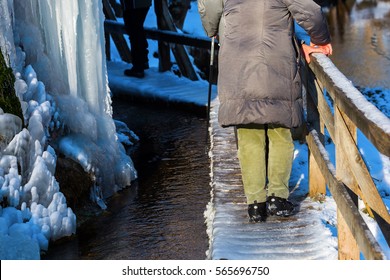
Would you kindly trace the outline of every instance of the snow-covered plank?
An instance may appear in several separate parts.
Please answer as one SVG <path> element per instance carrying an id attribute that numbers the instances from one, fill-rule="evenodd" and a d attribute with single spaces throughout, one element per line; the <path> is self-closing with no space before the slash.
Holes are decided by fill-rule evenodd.
<path id="1" fill-rule="evenodd" d="M 358 89 L 354 87 L 352 83 L 345 76 L 332 62 L 331 60 L 324 55 L 320 54 L 313 54 L 312 62 L 309 65 L 316 76 L 323 84 L 331 96 L 336 105 L 348 115 L 354 123 L 375 146 L 383 154 L 390 157 L 390 119 L 364 97 Z"/>
<path id="2" fill-rule="evenodd" d="M 205 81 L 192 81 L 184 77 L 180 78 L 171 72 L 159 72 L 157 68 L 151 68 L 145 71 L 145 77 L 141 79 L 125 76 L 123 73 L 125 69 L 131 67 L 131 65 L 121 62 L 107 62 L 109 86 L 114 95 L 126 95 L 132 98 L 141 98 L 144 100 L 158 101 L 182 104 L 190 104 L 203 107 L 207 105 L 208 99 L 208 83 Z M 212 87 L 211 98 L 213 99 L 217 96 L 216 87 Z"/>
<path id="3" fill-rule="evenodd" d="M 208 254 L 208 259 L 313 259 L 337 259 L 337 241 L 325 224 L 321 217 L 322 207 L 319 202 L 315 202 L 308 198 L 304 199 L 293 194 L 291 198 L 296 202 L 298 210 L 294 216 L 283 218 L 269 217 L 265 223 L 252 224 L 248 221 L 246 200 L 244 195 L 234 133 L 233 128 L 222 128 L 218 125 L 216 112 L 218 111 L 219 101 L 215 99 L 212 106 L 210 128 L 211 149 L 209 154 L 211 159 L 211 174 L 212 200 L 206 213 L 208 232 L 210 239 L 210 248 Z"/>

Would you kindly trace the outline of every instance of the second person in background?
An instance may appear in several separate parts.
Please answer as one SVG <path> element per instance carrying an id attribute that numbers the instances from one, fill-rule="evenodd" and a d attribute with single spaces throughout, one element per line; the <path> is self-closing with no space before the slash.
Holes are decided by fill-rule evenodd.
<path id="1" fill-rule="evenodd" d="M 144 23 L 148 12 L 152 2 L 152 0 L 121 0 L 121 4 L 123 9 L 123 15 L 125 27 L 129 37 L 131 51 L 132 61 L 132 68 L 124 70 L 124 75 L 133 77 L 142 78 L 145 76 L 144 70 L 149 69 L 148 50 L 148 44 L 144 30 Z"/>

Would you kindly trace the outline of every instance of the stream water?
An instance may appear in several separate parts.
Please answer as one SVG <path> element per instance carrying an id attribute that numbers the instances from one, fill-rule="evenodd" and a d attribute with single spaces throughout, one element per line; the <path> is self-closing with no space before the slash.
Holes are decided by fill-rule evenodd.
<path id="1" fill-rule="evenodd" d="M 114 118 L 127 123 L 140 139 L 131 156 L 138 173 L 138 179 L 129 187 L 108 200 L 108 210 L 82 224 L 78 229 L 76 238 L 61 244 L 54 244 L 44 258 L 49 259 L 187 259 L 205 259 L 208 245 L 204 213 L 207 204 L 210 200 L 210 190 L 209 159 L 205 152 L 206 120 L 195 110 L 184 111 L 162 105 L 140 104 L 117 98 L 113 100 Z"/>
<path id="2" fill-rule="evenodd" d="M 373 88 L 390 89 L 390 1 L 371 0 L 367 1 L 346 1 L 338 1 L 337 6 L 330 8 L 328 15 L 328 22 L 331 28 L 332 36 L 333 54 L 330 58 L 340 70 L 347 77 L 357 86 L 365 88 Z"/>

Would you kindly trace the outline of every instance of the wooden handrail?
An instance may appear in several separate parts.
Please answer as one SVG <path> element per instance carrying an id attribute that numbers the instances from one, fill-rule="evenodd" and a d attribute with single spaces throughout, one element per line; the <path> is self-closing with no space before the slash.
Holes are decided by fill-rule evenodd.
<path id="1" fill-rule="evenodd" d="M 112 34 L 112 37 L 114 42 L 118 49 L 119 54 L 122 60 L 130 63 L 132 60 L 130 50 L 124 37 L 122 36 L 127 32 L 125 32 L 121 34 L 115 34 L 117 33 Z M 116 17 L 114 12 L 108 0 L 103 0 L 103 11 L 106 18 L 113 22 L 116 22 Z M 109 59 L 110 56 L 110 50 L 109 45 L 110 44 L 106 44 L 106 54 Z M 109 38 L 106 37 L 107 43 L 109 42 Z"/>
<path id="2" fill-rule="evenodd" d="M 325 193 L 326 185 L 328 186 L 336 202 L 338 210 L 339 259 L 358 259 L 360 250 L 366 259 L 384 259 L 385 257 L 380 247 L 360 215 L 359 210 L 351 195 L 362 200 L 365 204 L 368 212 L 375 218 L 388 243 L 390 243 L 390 215 L 380 195 L 361 154 L 358 148 L 357 129 L 359 129 L 382 155 L 390 156 L 390 120 L 364 97 L 327 57 L 321 54 L 313 54 L 309 68 L 305 68 L 303 82 L 305 86 L 308 108 L 308 134 L 306 138 L 309 148 L 309 177 L 310 195 L 314 196 L 318 193 Z M 336 154 L 336 167 L 331 163 L 323 143 L 326 128 L 335 146 Z M 325 93 L 331 98 L 332 107 L 326 102 Z"/>
<path id="3" fill-rule="evenodd" d="M 355 88 L 351 82 L 346 78 L 332 62 L 332 61 L 324 56 L 315 54 L 313 56 L 313 62 L 309 64 L 316 77 L 323 85 L 336 103 L 338 107 L 342 109 L 351 119 L 354 123 L 375 146 L 383 155 L 390 156 L 390 120 L 363 96 L 359 90 Z"/>
<path id="4" fill-rule="evenodd" d="M 175 26 L 171 16 L 166 1 L 155 1 L 155 10 L 159 29 L 148 28 L 144 28 L 147 39 L 157 40 L 159 43 L 159 51 L 160 63 L 159 67 L 160 71 L 165 71 L 171 69 L 171 64 L 169 56 L 171 50 L 182 73 L 186 77 L 192 80 L 198 80 L 198 76 L 188 56 L 187 50 L 184 47 L 185 45 L 190 46 L 209 49 L 211 45 L 211 39 L 203 37 L 197 37 L 182 33 Z M 122 35 L 127 34 L 124 24 L 121 22 L 116 21 L 116 18 L 107 0 L 103 0 L 105 14 L 107 18 L 105 21 L 105 32 L 112 35 L 115 43 L 121 56 L 122 60 L 129 62 L 132 58 L 129 58 L 127 46 L 123 45 L 124 39 Z M 109 50 L 109 41 L 107 38 L 106 43 L 106 49 Z M 109 57 L 109 52 L 106 56 Z"/>
<path id="5" fill-rule="evenodd" d="M 307 137 L 307 143 L 310 150 L 313 154 L 328 184 L 330 190 L 339 209 L 352 232 L 355 238 L 364 255 L 368 259 L 384 259 L 385 257 L 378 243 L 368 228 L 368 227 L 358 212 L 357 207 L 352 207 L 353 203 L 346 190 L 346 186 L 336 178 L 336 171 L 328 156 L 325 152 L 325 148 L 321 142 L 317 133 L 314 129 L 311 129 Z"/>
<path id="6" fill-rule="evenodd" d="M 211 44 L 211 39 L 206 37 L 194 36 L 193 35 L 166 30 L 159 30 L 156 28 L 150 28 L 146 27 L 144 28 L 147 38 L 149 39 L 167 42 L 177 44 L 196 47 L 201 48 L 209 49 Z M 117 21 L 109 20 L 105 20 L 105 30 L 110 33 L 127 34 L 123 23 Z M 218 44 L 215 45 L 216 49 L 218 49 Z"/>

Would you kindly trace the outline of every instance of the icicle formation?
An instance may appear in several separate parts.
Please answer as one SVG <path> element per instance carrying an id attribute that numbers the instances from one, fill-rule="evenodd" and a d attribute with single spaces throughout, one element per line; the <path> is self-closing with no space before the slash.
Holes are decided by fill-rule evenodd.
<path id="1" fill-rule="evenodd" d="M 114 122 L 112 118 L 112 111 L 105 59 L 104 19 L 102 1 L 78 0 L 14 0 L 15 6 L 15 20 L 19 37 L 19 43 L 26 53 L 27 63 L 32 65 L 46 86 L 47 90 L 53 94 L 58 107 L 58 111 L 67 133 L 61 136 L 56 143 L 60 151 L 67 156 L 79 162 L 87 172 L 94 174 L 96 181 L 96 189 L 91 193 L 94 200 L 101 202 L 105 198 L 124 187 L 129 185 L 137 176 L 131 160 L 126 154 L 123 147 L 118 141 Z"/>
<path id="2" fill-rule="evenodd" d="M 6 60 L 14 69 L 15 77 L 14 90 L 23 110 L 24 121 L 27 127 L 23 128 L 21 119 L 15 115 L 6 113 L 0 108 L 0 215 L 0 259 L 7 259 L 23 258 L 28 259 L 36 259 L 40 257 L 40 250 L 47 250 L 49 241 L 73 234 L 76 229 L 76 218 L 72 210 L 68 208 L 63 194 L 59 191 L 59 187 L 54 175 L 56 163 L 56 155 L 54 149 L 47 145 L 48 129 L 54 118 L 55 107 L 52 98 L 46 92 L 43 83 L 37 80 L 36 74 L 30 65 L 23 70 L 24 54 L 20 48 L 15 48 L 13 33 L 13 12 L 12 0 L 0 0 L 0 46 Z M 23 69 L 22 75 L 17 69 Z"/>
<path id="3" fill-rule="evenodd" d="M 14 115 L 6 114 L 0 109 L 0 164 L 0 259 L 14 259 L 18 258 L 33 259 L 39 258 L 39 250 L 47 250 L 49 241 L 73 234 L 76 229 L 76 218 L 71 208 L 67 207 L 66 200 L 54 175 L 57 158 L 55 150 L 47 143 L 50 137 L 54 147 L 80 163 L 86 171 L 94 173 L 96 177 L 96 186 L 90 193 L 101 207 L 105 207 L 102 199 L 127 185 L 137 176 L 131 160 L 126 154 L 122 145 L 118 142 L 112 112 L 105 62 L 102 7 L 101 1 L 79 0 L 0 0 L 0 48 L 15 73 L 15 91 L 20 101 L 23 112 L 25 128 L 22 127 L 20 119 Z M 57 141 L 53 141 L 53 132 L 60 132 Z"/>

